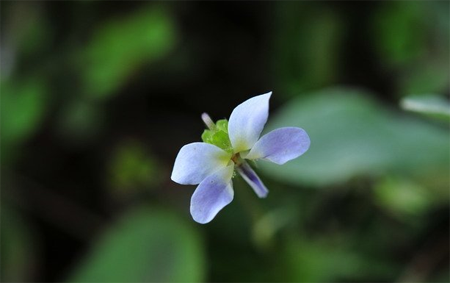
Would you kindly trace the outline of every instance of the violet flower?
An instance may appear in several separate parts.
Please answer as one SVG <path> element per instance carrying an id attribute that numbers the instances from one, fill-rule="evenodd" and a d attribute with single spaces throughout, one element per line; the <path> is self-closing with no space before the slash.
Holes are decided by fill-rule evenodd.
<path id="1" fill-rule="evenodd" d="M 204 131 L 202 138 L 204 142 L 195 142 L 183 146 L 177 155 L 171 177 L 172 180 L 180 184 L 189 185 L 199 184 L 191 199 L 190 213 L 195 221 L 202 224 L 210 222 L 217 214 L 221 210 L 233 200 L 234 195 L 232 179 L 236 170 L 252 188 L 259 198 L 267 197 L 268 190 L 257 175 L 245 160 L 266 160 L 280 165 L 298 157 L 308 150 L 310 143 L 309 137 L 303 129 L 294 127 L 285 127 L 274 130 L 259 138 L 268 117 L 269 107 L 269 100 L 272 93 L 270 92 L 249 99 L 237 106 L 231 114 L 229 122 L 225 120 L 219 120 L 215 124 L 205 112 L 201 117 L 209 129 Z"/>

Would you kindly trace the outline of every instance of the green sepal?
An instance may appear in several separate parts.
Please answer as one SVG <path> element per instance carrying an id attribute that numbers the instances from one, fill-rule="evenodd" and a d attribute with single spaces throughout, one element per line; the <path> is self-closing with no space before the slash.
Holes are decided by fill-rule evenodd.
<path id="1" fill-rule="evenodd" d="M 215 128 L 209 131 L 208 129 L 204 131 L 201 137 L 203 141 L 203 142 L 215 145 L 224 150 L 228 152 L 232 153 L 233 151 L 230 140 L 228 134 L 228 121 L 226 120 L 220 120 L 216 122 L 216 124 Z"/>
<path id="2" fill-rule="evenodd" d="M 221 119 L 223 120 L 218 120 L 216 123 L 216 125 L 217 129 L 224 132 L 228 134 L 228 121 L 225 119 Z"/>

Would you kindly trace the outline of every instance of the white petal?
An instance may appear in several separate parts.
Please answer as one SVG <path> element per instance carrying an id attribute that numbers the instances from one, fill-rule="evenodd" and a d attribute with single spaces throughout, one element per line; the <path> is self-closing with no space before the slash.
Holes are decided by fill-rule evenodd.
<path id="1" fill-rule="evenodd" d="M 265 94 L 253 97 L 247 100 L 236 107 L 231 114 L 228 126 L 229 137 L 235 153 L 250 149 L 257 141 L 261 133 L 268 118 L 269 108 L 269 102 L 272 92 L 270 92 Z"/>
<path id="2" fill-rule="evenodd" d="M 307 151 L 310 145 L 310 139 L 306 132 L 302 128 L 289 127 L 285 127 L 270 132 L 262 137 L 256 143 L 250 151 L 245 157 L 247 159 L 265 159 L 281 165 L 289 161 L 298 157 Z"/>
<path id="3" fill-rule="evenodd" d="M 171 177 L 172 180 L 180 184 L 198 184 L 211 174 L 227 166 L 230 160 L 231 155 L 218 147 L 211 144 L 197 142 L 188 144 L 182 147 L 177 155 Z"/>
<path id="4" fill-rule="evenodd" d="M 234 196 L 231 179 L 233 171 L 234 165 L 231 165 L 218 171 L 209 176 L 200 183 L 192 196 L 190 209 L 193 219 L 197 222 L 203 224 L 210 222 L 217 214 L 222 209 L 232 201 Z"/>

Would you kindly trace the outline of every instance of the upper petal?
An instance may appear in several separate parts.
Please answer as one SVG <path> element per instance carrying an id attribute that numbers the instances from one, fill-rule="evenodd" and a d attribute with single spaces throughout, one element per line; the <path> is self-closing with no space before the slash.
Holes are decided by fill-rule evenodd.
<path id="1" fill-rule="evenodd" d="M 270 132 L 262 137 L 256 143 L 250 151 L 245 157 L 247 159 L 265 159 L 281 165 L 282 164 L 298 157 L 308 150 L 310 143 L 310 139 L 306 132 L 303 129 L 294 127 L 287 127 L 283 128 L 280 128 Z"/>
<path id="2" fill-rule="evenodd" d="M 228 126 L 229 137 L 235 153 L 250 149 L 258 139 L 263 129 L 268 117 L 269 107 L 269 101 L 272 91 L 249 99 L 237 106 L 231 114 Z"/>
<path id="3" fill-rule="evenodd" d="M 196 222 L 203 224 L 210 222 L 215 217 L 219 211 L 233 200 L 234 194 L 231 181 L 234 165 L 230 165 L 212 174 L 202 181 L 197 188 L 192 196 L 190 211 L 193 218 Z"/>
<path id="4" fill-rule="evenodd" d="M 220 169 L 226 167 L 230 160 L 231 155 L 218 147 L 214 145 L 200 142 L 196 142 L 185 145 L 181 148 L 176 158 L 171 177 L 172 180 L 180 184 L 198 184 L 211 174 Z"/>
<path id="5" fill-rule="evenodd" d="M 243 163 L 236 167 L 237 172 L 241 175 L 246 182 L 250 185 L 257 195 L 261 198 L 265 198 L 268 194 L 268 190 L 258 176 L 249 165 L 245 162 L 243 162 Z"/>

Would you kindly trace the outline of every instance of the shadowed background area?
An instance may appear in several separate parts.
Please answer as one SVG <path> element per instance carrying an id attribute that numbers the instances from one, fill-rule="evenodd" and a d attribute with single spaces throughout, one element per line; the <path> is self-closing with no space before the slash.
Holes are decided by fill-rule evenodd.
<path id="1" fill-rule="evenodd" d="M 250 282 L 340 282 L 373 281 L 406 282 L 449 282 L 449 119 L 450 115 L 449 92 L 449 1 L 314 2 L 121 2 L 79 1 L 52 2 L 1 1 L 1 281 L 6 282 Z M 273 90 L 269 119 L 265 132 L 284 126 L 302 127 L 311 137 L 311 147 L 303 156 L 280 167 L 260 161 L 255 168 L 269 190 L 268 199 L 259 199 L 238 175 L 234 178 L 235 200 L 208 225 L 199 225 L 190 218 L 189 205 L 195 186 L 181 186 L 169 180 L 174 160 L 182 145 L 200 140 L 204 127 L 199 115 L 207 111 L 214 120 L 228 118 L 234 107 L 248 98 Z"/>

